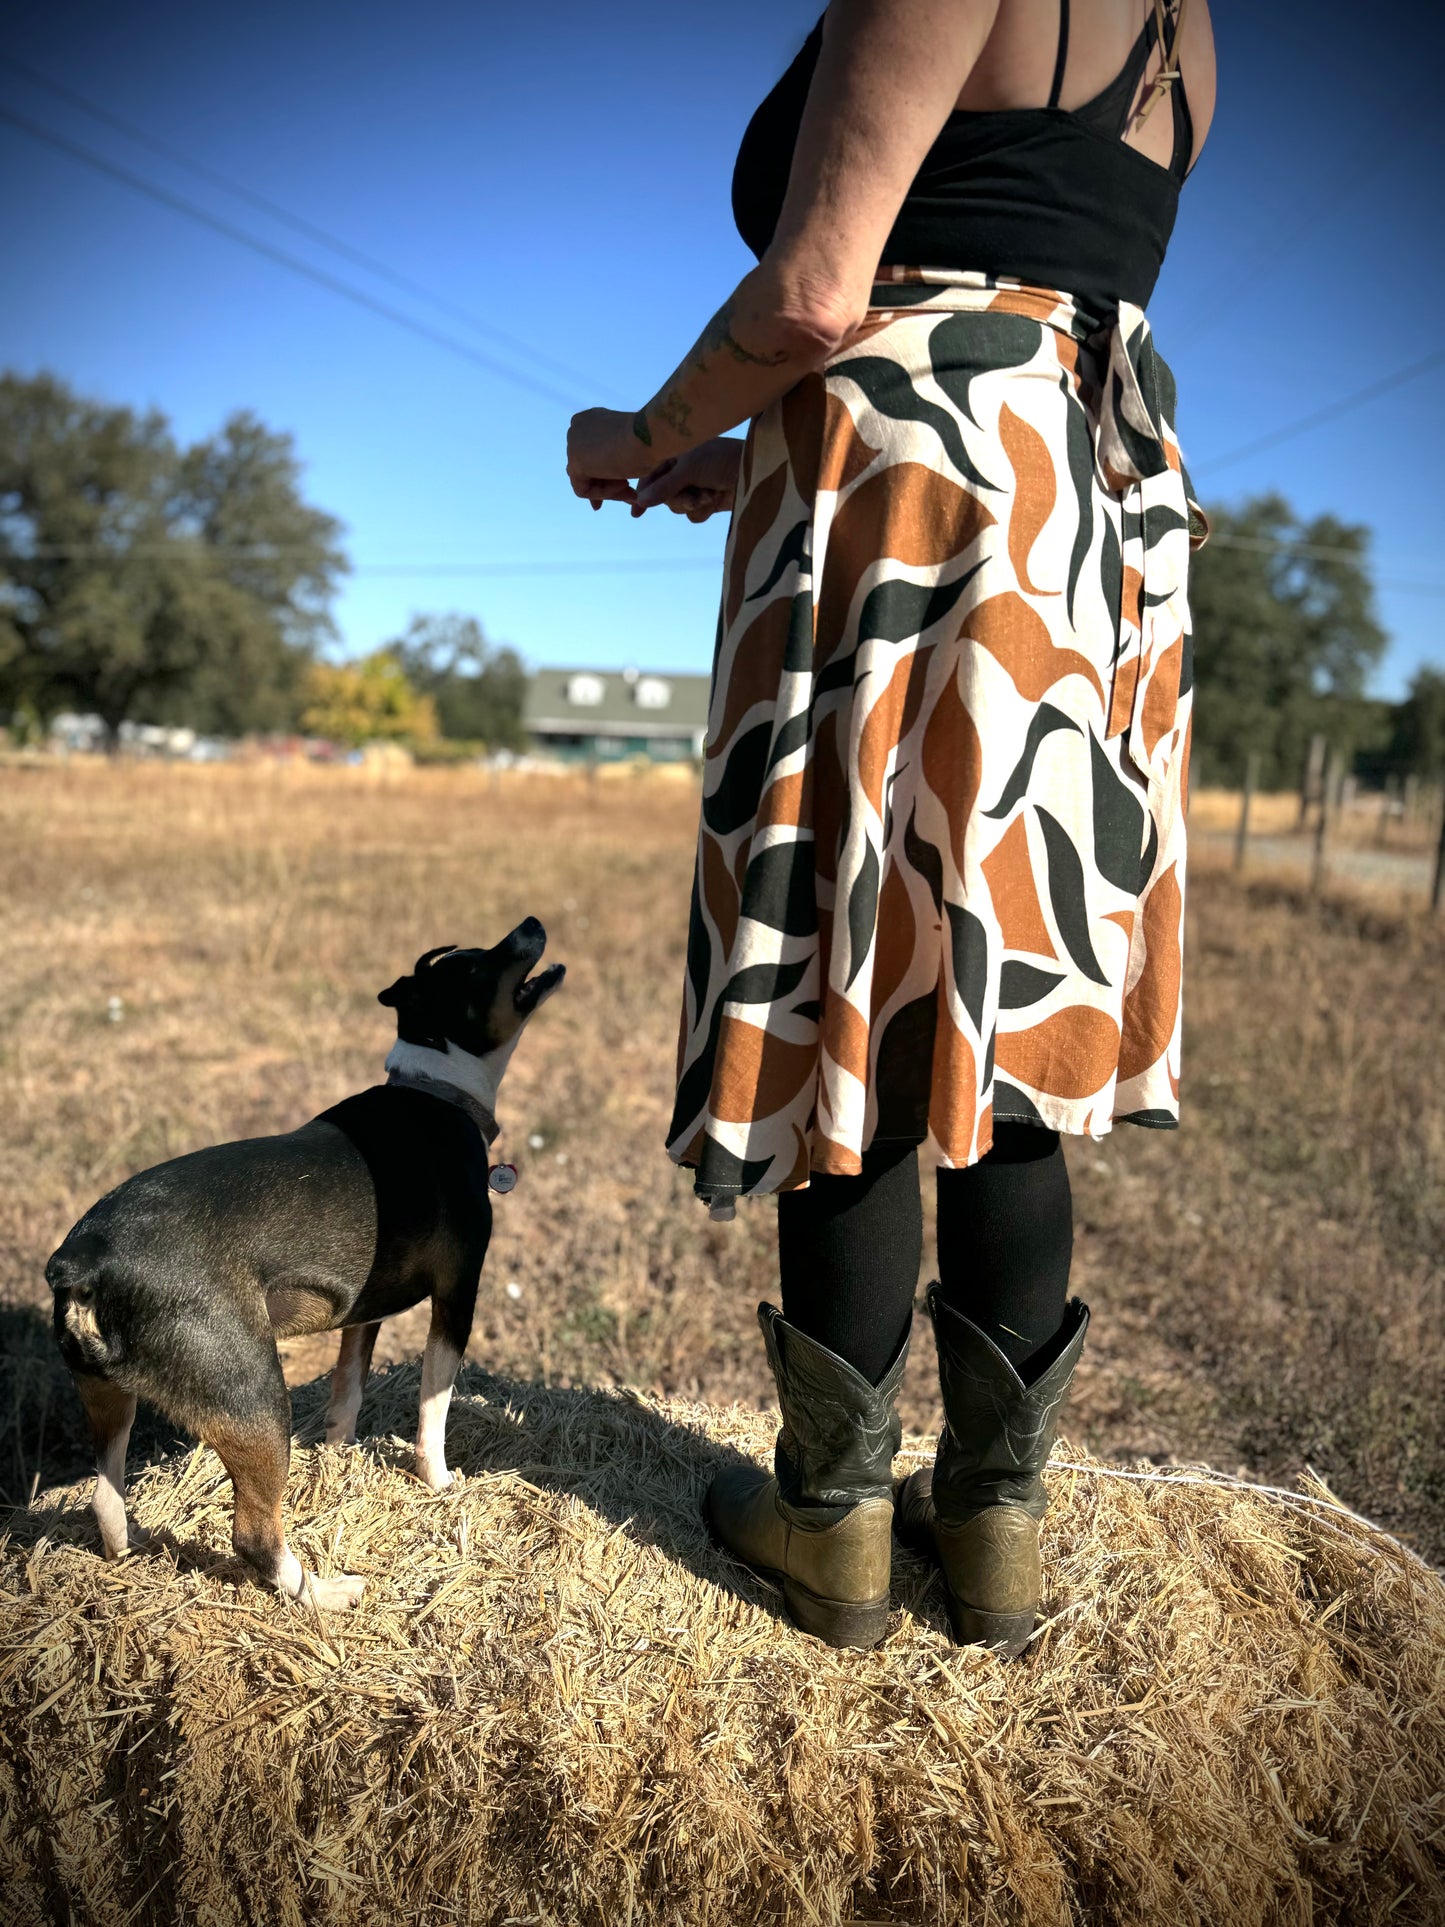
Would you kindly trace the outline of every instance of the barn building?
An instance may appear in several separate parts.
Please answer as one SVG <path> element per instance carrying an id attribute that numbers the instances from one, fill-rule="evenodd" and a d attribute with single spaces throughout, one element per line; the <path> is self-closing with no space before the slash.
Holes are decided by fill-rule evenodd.
<path id="1" fill-rule="evenodd" d="M 545 668 L 534 671 L 529 681 L 523 720 L 535 749 L 572 761 L 609 761 L 641 756 L 660 762 L 685 760 L 702 754 L 707 718 L 709 677 L 698 674 L 665 674 L 628 668 L 620 671 Z"/>

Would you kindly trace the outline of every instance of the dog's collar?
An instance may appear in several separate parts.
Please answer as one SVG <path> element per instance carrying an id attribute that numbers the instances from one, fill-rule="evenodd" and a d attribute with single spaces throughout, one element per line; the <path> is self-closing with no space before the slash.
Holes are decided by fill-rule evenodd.
<path id="1" fill-rule="evenodd" d="M 477 1125 L 489 1150 L 501 1130 L 493 1114 L 465 1091 L 454 1085 L 420 1075 L 393 1070 L 388 1073 L 388 1086 L 415 1089 L 451 1104 L 469 1116 Z"/>
<path id="2" fill-rule="evenodd" d="M 475 1122 L 489 1151 L 501 1131 L 493 1110 L 495 1086 L 483 1060 L 462 1052 L 441 1051 L 399 1040 L 385 1061 L 388 1085 L 419 1090 L 456 1107 Z"/>

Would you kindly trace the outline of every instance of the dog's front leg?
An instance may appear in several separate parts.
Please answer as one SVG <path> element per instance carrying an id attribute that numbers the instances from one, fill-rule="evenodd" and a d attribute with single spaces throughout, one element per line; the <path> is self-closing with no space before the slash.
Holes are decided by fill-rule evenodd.
<path id="1" fill-rule="evenodd" d="M 431 1323 L 423 1360 L 416 1460 L 417 1477 L 434 1490 L 443 1490 L 454 1481 L 445 1460 L 445 1430 L 450 1401 L 465 1341 L 458 1342 L 454 1322 L 445 1303 L 434 1300 Z"/>
<path id="2" fill-rule="evenodd" d="M 380 1329 L 380 1321 L 343 1328 L 337 1361 L 333 1370 L 331 1395 L 326 1419 L 325 1439 L 328 1444 L 352 1445 L 356 1443 L 358 1417 L 375 1342 Z"/>

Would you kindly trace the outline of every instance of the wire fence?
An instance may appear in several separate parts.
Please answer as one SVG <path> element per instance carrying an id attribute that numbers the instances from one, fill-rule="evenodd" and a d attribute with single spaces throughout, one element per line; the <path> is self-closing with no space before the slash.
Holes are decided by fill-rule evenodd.
<path id="1" fill-rule="evenodd" d="M 1337 752 L 1318 735 L 1312 741 L 1301 779 L 1296 820 L 1287 828 L 1279 824 L 1277 807 L 1268 826 L 1259 824 L 1259 756 L 1249 755 L 1232 834 L 1232 868 L 1239 874 L 1251 867 L 1304 872 L 1311 895 L 1319 895 L 1329 884 L 1354 883 L 1398 888 L 1406 896 L 1424 900 L 1437 915 L 1445 908 L 1445 784 L 1431 783 L 1413 775 L 1387 777 L 1381 789 L 1364 789 Z"/>

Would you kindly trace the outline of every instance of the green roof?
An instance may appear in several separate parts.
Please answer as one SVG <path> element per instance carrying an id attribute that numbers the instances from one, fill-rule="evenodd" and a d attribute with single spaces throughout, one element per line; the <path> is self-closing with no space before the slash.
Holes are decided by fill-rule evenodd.
<path id="1" fill-rule="evenodd" d="M 535 733 L 555 731 L 578 734 L 695 735 L 706 727 L 710 677 L 697 674 L 675 674 L 651 671 L 550 668 L 534 671 L 529 679 L 523 717 L 524 726 Z"/>

